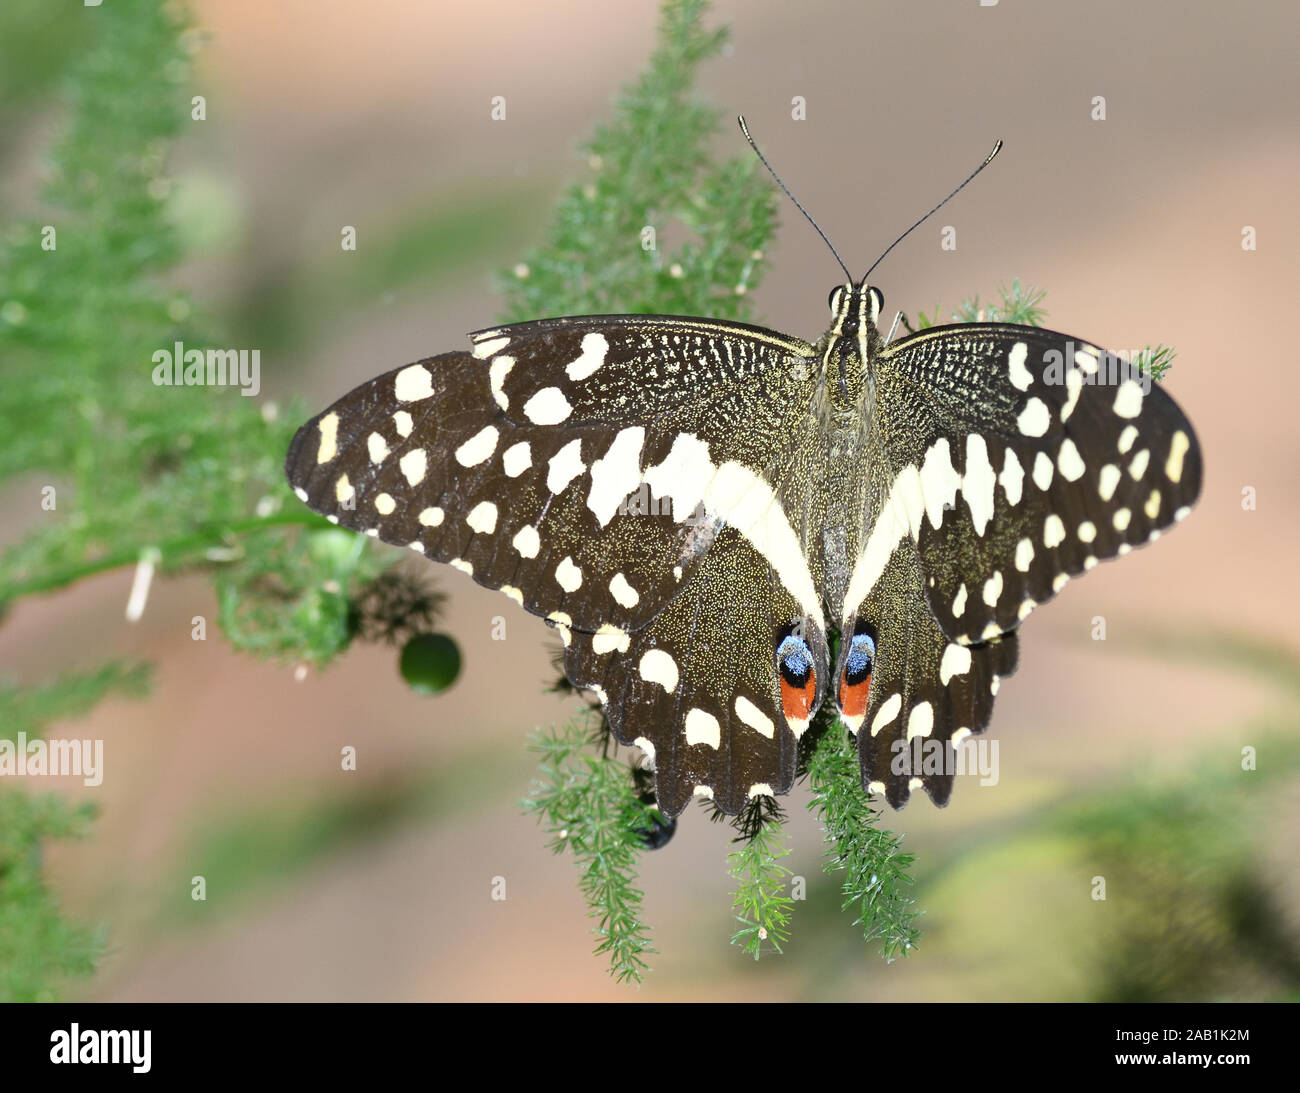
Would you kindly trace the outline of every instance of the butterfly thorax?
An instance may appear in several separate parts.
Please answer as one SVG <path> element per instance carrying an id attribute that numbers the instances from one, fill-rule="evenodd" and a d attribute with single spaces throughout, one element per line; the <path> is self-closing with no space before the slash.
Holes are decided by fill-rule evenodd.
<path id="1" fill-rule="evenodd" d="M 840 420 L 861 419 L 864 388 L 869 393 L 871 378 L 870 365 L 883 344 L 877 326 L 882 296 L 877 290 L 861 284 L 845 284 L 831 292 L 832 323 L 816 346 L 830 408 Z"/>

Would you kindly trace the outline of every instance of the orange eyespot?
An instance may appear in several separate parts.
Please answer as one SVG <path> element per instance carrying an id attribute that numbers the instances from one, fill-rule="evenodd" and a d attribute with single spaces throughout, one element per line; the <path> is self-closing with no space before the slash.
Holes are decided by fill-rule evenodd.
<path id="1" fill-rule="evenodd" d="M 839 704 L 843 715 L 849 718 L 859 718 L 864 716 L 868 705 L 871 677 L 874 665 L 875 645 L 870 635 L 864 632 L 856 634 L 852 638 L 839 689 Z"/>

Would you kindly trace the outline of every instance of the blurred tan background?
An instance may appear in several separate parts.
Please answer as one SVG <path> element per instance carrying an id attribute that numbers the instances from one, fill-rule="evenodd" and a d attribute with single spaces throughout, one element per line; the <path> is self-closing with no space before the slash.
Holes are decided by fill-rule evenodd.
<path id="1" fill-rule="evenodd" d="M 821 836 L 799 790 L 790 800 L 791 868 L 810 879 L 786 955 L 754 964 L 729 947 L 728 830 L 689 810 L 667 848 L 645 856 L 641 881 L 659 955 L 640 989 L 615 986 L 595 956 L 571 860 L 547 854 L 542 833 L 517 807 L 534 770 L 525 735 L 569 708 L 540 689 L 552 676 L 546 627 L 455 572 L 438 573 L 466 669 L 453 691 L 432 700 L 408 692 L 388 650 L 360 646 L 331 671 L 305 680 L 189 637 L 191 616 L 215 612 L 204 582 L 158 585 L 140 624 L 122 621 L 131 573 L 115 573 L 56 597 L 21 604 L 0 633 L 0 659 L 20 678 L 113 649 L 157 662 L 157 691 L 147 702 L 110 701 L 68 733 L 106 739 L 107 778 L 94 795 L 104 808 L 88 842 L 53 849 L 50 866 L 68 911 L 109 925 L 110 948 L 96 979 L 73 988 L 91 999 L 744 999 L 981 1000 L 1096 997 L 1102 959 L 1093 950 L 1134 892 L 1088 898 L 1097 864 L 1039 831 L 1042 813 L 1073 794 L 1125 793 L 1135 777 L 1185 778 L 1188 798 L 1230 821 L 1242 791 L 1225 803 L 1198 780 L 1204 768 L 1228 779 L 1265 725 L 1295 733 L 1294 693 L 1213 655 L 1217 639 L 1243 634 L 1284 645 L 1295 643 L 1299 368 L 1293 331 L 1300 169 L 1296 108 L 1300 18 L 1290 5 L 1253 3 L 787 3 L 728 0 L 711 17 L 733 27 L 729 56 L 705 67 L 702 90 L 729 116 L 744 110 L 763 149 L 856 271 L 976 164 L 998 136 L 1007 143 L 996 164 L 875 272 L 889 311 L 947 308 L 1017 277 L 1047 290 L 1048 325 L 1117 348 L 1165 341 L 1180 353 L 1166 383 L 1198 428 L 1208 471 L 1195 516 L 1153 548 L 1098 569 L 1025 624 L 1019 673 L 1002 688 L 992 731 L 1000 743 L 1001 783 L 989 789 L 965 779 L 943 812 L 921 799 L 888 820 L 917 858 L 925 937 L 917 955 L 888 966 L 862 942 L 821 871 Z M 193 81 L 209 115 L 177 149 L 178 212 L 197 252 L 180 273 L 236 346 L 262 346 L 263 399 L 301 396 L 316 407 L 383 369 L 451 347 L 499 313 L 489 276 L 539 242 L 558 191 L 584 168 L 575 150 L 648 57 L 657 13 L 651 2 L 456 3 L 214 0 L 195 6 L 206 40 Z M 788 206 L 758 303 L 764 323 L 815 339 L 838 271 L 821 243 Z M 1260 792 L 1248 837 L 1289 931 L 1300 929 L 1300 779 Z M 5 196 L 24 193 L 48 131 L 38 117 L 13 158 Z M 1276 997 L 1280 988 L 1251 971 L 1204 996 Z M 1201 640 L 1203 656 L 1157 655 L 1151 629 Z M 343 744 L 359 748 L 359 772 L 337 771 Z M 358 227 L 358 254 L 339 251 L 341 225 Z M 209 877 L 207 903 L 189 901 L 189 878 Z M 489 121 L 491 96 L 507 96 L 508 121 Z M 958 250 L 939 250 L 942 225 L 957 226 Z M 507 616 L 507 641 L 489 639 L 495 615 Z M 1090 640 L 1094 615 L 1107 619 L 1107 641 Z M 791 121 L 792 97 L 807 99 L 807 121 Z M 507 878 L 508 900 L 490 900 L 495 875 Z M 1244 225 L 1257 229 L 1258 251 L 1242 251 Z M 1095 95 L 1106 97 L 1107 121 L 1090 120 Z M 739 151 L 740 137 L 725 128 L 718 147 Z M 1257 490 L 1257 510 L 1243 511 L 1242 488 Z"/>

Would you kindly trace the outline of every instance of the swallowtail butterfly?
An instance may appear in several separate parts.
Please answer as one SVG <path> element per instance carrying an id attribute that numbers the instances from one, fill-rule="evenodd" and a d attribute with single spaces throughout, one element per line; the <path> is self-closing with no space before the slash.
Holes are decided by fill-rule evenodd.
<path id="1" fill-rule="evenodd" d="M 363 384 L 300 428 L 287 455 L 286 473 L 299 498 L 334 522 L 445 562 L 545 619 L 564 640 L 566 676 L 598 697 L 618 741 L 639 746 L 654 765 L 659 808 L 673 818 L 697 795 L 736 815 L 754 796 L 786 793 L 795 781 L 798 740 L 823 702 L 832 702 L 857 741 L 864 786 L 899 808 L 918 787 L 943 806 L 952 792 L 952 764 L 913 765 L 914 742 L 954 745 L 986 728 L 1000 681 L 1016 669 L 1018 626 L 1076 575 L 1157 538 L 1197 501 L 1203 468 L 1191 424 L 1168 394 L 1132 367 L 1086 340 L 1028 326 L 981 322 L 933 327 L 892 341 L 881 333 L 882 292 L 847 273 L 830 295 L 831 326 L 815 343 L 740 322 L 676 316 L 604 315 L 546 319 L 477 331 L 470 349 L 419 360 Z"/>

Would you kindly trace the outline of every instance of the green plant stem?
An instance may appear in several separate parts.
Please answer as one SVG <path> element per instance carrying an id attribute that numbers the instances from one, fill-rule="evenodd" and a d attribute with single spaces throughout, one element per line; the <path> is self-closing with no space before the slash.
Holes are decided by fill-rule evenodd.
<path id="1" fill-rule="evenodd" d="M 160 553 L 164 566 L 168 559 L 188 554 L 201 549 L 224 545 L 232 535 L 241 535 L 271 528 L 298 525 L 327 531 L 334 526 L 316 513 L 303 509 L 299 511 L 287 511 L 270 516 L 231 522 L 216 529 L 177 537 L 160 544 L 144 543 L 114 550 L 95 560 L 59 569 L 10 584 L 0 590 L 0 603 L 10 603 L 19 597 L 53 591 L 87 577 L 138 563 L 142 551 L 152 547 Z"/>

